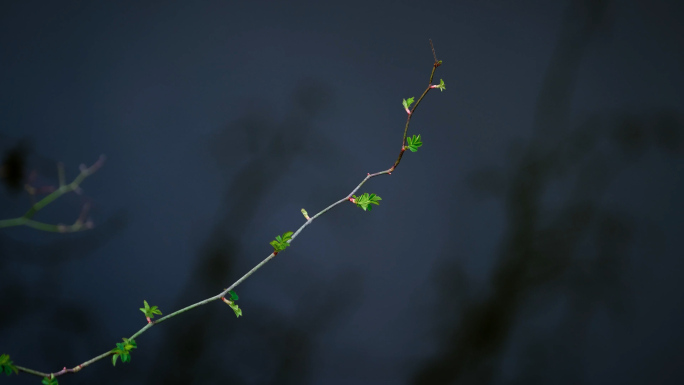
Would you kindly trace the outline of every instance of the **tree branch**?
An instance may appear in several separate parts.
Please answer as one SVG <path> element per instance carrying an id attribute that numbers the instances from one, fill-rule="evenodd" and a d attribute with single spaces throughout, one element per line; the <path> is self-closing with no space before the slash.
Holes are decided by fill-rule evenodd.
<path id="1" fill-rule="evenodd" d="M 406 149 L 406 137 L 411 118 L 417 107 L 428 92 L 433 88 L 443 88 L 443 81 L 439 87 L 431 84 L 437 67 L 441 66 L 441 61 L 438 61 L 435 54 L 435 60 L 427 87 L 410 112 L 407 107 L 408 116 L 402 139 L 402 147 L 396 160 L 392 166 L 386 170 L 367 175 L 348 195 L 325 208 L 310 218 L 305 213 L 306 222 L 286 241 L 289 245 L 301 232 L 305 228 L 320 216 L 336 206 L 346 201 L 351 201 L 356 203 L 352 197 L 369 179 L 386 174 L 391 174 L 399 164 Z M 233 303 L 224 297 L 263 266 L 285 248 L 275 250 L 263 260 L 222 292 L 169 314 L 154 321 L 148 318 L 148 323 L 129 338 L 124 339 L 125 343 L 132 342 L 127 351 L 135 347 L 133 340 L 155 325 L 188 311 L 216 300 L 222 299 L 228 304 Z M 105 157 L 101 157 L 99 161 L 89 169 L 82 167 L 80 175 L 69 185 L 60 185 L 59 189 L 37 203 L 22 217 L 11 220 L 0 221 L 0 227 L 5 227 L 22 224 L 38 228 L 51 225 L 40 224 L 29 219 L 43 207 L 66 192 L 75 190 L 81 181 L 101 166 Z M 12 371 L 20 371 L 38 376 L 45 377 L 44 383 L 64 374 L 77 372 L 95 362 L 112 355 L 119 354 L 115 348 L 89 360 L 71 369 L 64 368 L 60 371 L 52 373 L 46 373 L 11 364 L 9 357 L 5 355 Z M 9 221 L 20 221 L 21 223 L 9 224 Z M 434 48 L 430 42 L 434 56 Z"/>

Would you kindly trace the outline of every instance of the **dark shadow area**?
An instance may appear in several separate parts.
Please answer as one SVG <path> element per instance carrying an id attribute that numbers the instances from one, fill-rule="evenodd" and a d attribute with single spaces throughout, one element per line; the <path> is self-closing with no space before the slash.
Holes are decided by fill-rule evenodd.
<path id="1" fill-rule="evenodd" d="M 28 145 L 25 141 L 21 141 L 14 146 L 6 151 L 3 157 L 0 167 L 0 178 L 10 193 L 15 194 L 19 193 L 23 188 L 25 180 L 25 170 L 27 153 L 29 152 Z M 0 136 L 0 139 L 5 139 L 4 137 Z"/>
<path id="2" fill-rule="evenodd" d="M 436 354 L 420 363 L 412 379 L 413 384 L 469 384 L 512 383 L 502 372 L 504 361 L 513 362 L 516 369 L 513 383 L 528 384 L 575 384 L 584 382 L 582 347 L 594 316 L 602 310 L 609 314 L 612 322 L 629 322 L 632 279 L 638 273 L 634 267 L 634 238 L 647 237 L 644 253 L 657 248 L 649 222 L 638 221 L 632 213 L 613 210 L 602 200 L 606 190 L 624 170 L 641 160 L 649 150 L 676 156 L 683 155 L 684 121 L 676 112 L 609 114 L 595 113 L 574 128 L 570 122 L 571 101 L 579 67 L 588 45 L 599 31 L 607 28 L 605 21 L 611 10 L 607 1 L 572 1 L 566 12 L 556 47 L 547 70 L 536 107 L 533 136 L 526 144 L 511 147 L 506 167 L 486 167 L 472 174 L 468 180 L 475 193 L 503 201 L 504 232 L 499 243 L 485 293 L 476 289 L 451 250 L 443 255 L 436 275 L 439 309 L 435 311 L 434 338 L 438 341 Z M 545 328 L 534 327 L 540 318 L 547 320 Z"/>

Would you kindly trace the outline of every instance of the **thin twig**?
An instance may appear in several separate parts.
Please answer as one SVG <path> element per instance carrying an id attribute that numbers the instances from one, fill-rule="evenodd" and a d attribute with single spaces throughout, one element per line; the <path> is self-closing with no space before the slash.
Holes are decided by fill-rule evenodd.
<path id="1" fill-rule="evenodd" d="M 431 39 L 429 39 L 435 63 L 439 62 L 438 61 L 437 57 L 436 56 L 434 47 Z"/>
<path id="2" fill-rule="evenodd" d="M 406 137 L 409 124 L 415 110 L 430 89 L 435 70 L 442 63 L 435 59 L 428 86 L 416 103 L 407 118 L 402 140 L 402 147 L 396 161 L 389 169 L 371 174 L 369 173 L 348 195 L 325 208 L 307 220 L 291 237 L 292 238 L 286 242 L 291 243 L 301 232 L 306 227 L 317 218 L 339 204 L 348 201 L 365 182 L 374 177 L 386 174 L 391 174 L 399 164 L 405 150 Z M 155 321 L 149 322 L 143 327 L 131 336 L 128 340 L 133 340 L 155 325 L 156 325 L 180 314 L 224 297 L 279 253 L 278 251 L 274 251 L 258 264 L 236 281 L 229 287 L 218 294 L 193 304 L 162 317 Z M 112 349 L 71 369 L 64 368 L 60 371 L 53 373 L 45 373 L 22 367 L 16 366 L 17 370 L 43 377 L 49 377 L 53 378 L 64 374 L 78 372 L 83 368 L 99 360 L 116 353 Z M 434 46 L 432 49 L 434 55 Z"/>

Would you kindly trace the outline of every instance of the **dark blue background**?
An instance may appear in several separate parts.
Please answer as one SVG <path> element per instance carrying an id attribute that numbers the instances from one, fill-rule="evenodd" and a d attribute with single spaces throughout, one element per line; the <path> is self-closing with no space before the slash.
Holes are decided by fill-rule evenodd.
<path id="1" fill-rule="evenodd" d="M 424 91 L 433 61 L 429 37 L 443 63 L 434 78 L 446 80 L 446 92 L 430 91 L 413 118 L 408 134 L 421 134 L 425 145 L 416 153 L 407 153 L 395 173 L 370 180 L 361 190 L 382 196 L 381 205 L 368 214 L 350 204 L 333 209 L 304 230 L 291 246 L 237 289 L 244 316 L 238 319 L 219 301 L 169 320 L 140 336 L 130 364 L 99 362 L 74 375 L 59 377 L 60 384 L 216 384 L 684 384 L 682 256 L 684 173 L 684 56 L 682 46 L 684 8 L 681 1 L 469 1 L 417 2 L 389 1 L 339 2 L 55 2 L 23 1 L 4 4 L 0 11 L 0 155 L 25 161 L 18 191 L 7 177 L 0 193 L 0 219 L 23 215 L 32 201 L 21 185 L 48 186 L 57 184 L 56 162 L 64 162 L 70 181 L 81 163 L 92 164 L 103 152 L 108 158 L 103 168 L 83 183 L 83 194 L 63 196 L 35 218 L 50 223 L 72 223 L 88 201 L 94 230 L 63 235 L 16 227 L 0 231 L 0 353 L 9 353 L 16 364 L 47 372 L 73 366 L 108 350 L 146 324 L 139 308 L 145 300 L 167 313 L 219 292 L 269 254 L 273 237 L 303 224 L 302 206 L 312 215 L 350 192 L 367 173 L 388 169 L 397 157 L 406 116 L 400 101 Z M 8 384 L 36 384 L 40 379 L 23 373 L 1 380 Z"/>

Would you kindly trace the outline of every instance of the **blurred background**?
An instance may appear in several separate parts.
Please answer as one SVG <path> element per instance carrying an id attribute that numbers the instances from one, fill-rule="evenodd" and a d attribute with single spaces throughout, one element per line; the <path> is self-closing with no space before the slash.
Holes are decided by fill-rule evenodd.
<path id="1" fill-rule="evenodd" d="M 106 351 L 144 326 L 143 299 L 168 313 L 222 291 L 271 252 L 270 240 L 305 223 L 300 208 L 312 215 L 350 192 L 367 174 L 390 168 L 399 151 L 406 116 L 400 100 L 423 93 L 432 68 L 431 38 L 441 65 L 433 83 L 445 79 L 446 92 L 430 91 L 416 111 L 408 134 L 421 134 L 424 145 L 417 153 L 407 152 L 396 172 L 370 180 L 360 191 L 379 194 L 383 202 L 370 213 L 349 204 L 336 207 L 307 227 L 289 248 L 237 288 L 244 317 L 217 301 L 158 325 L 139 337 L 130 363 L 113 366 L 107 359 L 58 381 L 67 384 L 684 384 L 683 196 L 684 154 L 684 4 L 680 1 L 568 1 L 434 1 L 294 2 L 26 1 L 5 3 L 0 12 L 0 154 L 2 158 L 1 219 L 19 216 L 58 183 L 57 164 L 63 162 L 68 182 L 104 153 L 106 164 L 82 183 L 83 193 L 65 195 L 34 217 L 42 222 L 72 224 L 87 203 L 94 229 L 72 234 L 52 234 L 24 227 L 0 230 L 0 353 L 9 353 L 15 364 L 47 372 L 72 367 Z M 7 384 L 36 384 L 41 379 L 24 373 L 1 378 Z"/>

